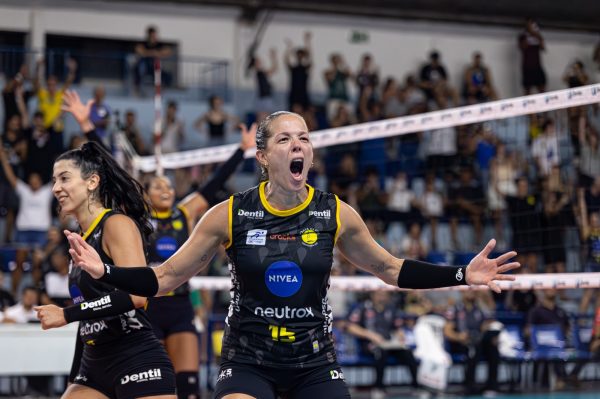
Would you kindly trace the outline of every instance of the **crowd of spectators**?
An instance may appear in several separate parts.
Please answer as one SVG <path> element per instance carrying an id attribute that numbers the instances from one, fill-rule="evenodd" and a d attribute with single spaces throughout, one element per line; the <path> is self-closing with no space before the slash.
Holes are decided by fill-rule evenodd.
<path id="1" fill-rule="evenodd" d="M 526 117 L 514 135 L 526 138 L 524 147 L 504 139 L 492 123 L 458 126 L 328 148 L 317 153 L 309 181 L 319 188 L 330 190 L 361 212 L 373 236 L 396 256 L 451 263 L 452 256 L 472 252 L 489 234 L 497 237 L 500 249 L 516 249 L 524 272 L 600 271 L 600 142 L 595 107 L 591 106 Z M 44 60 L 38 61 L 33 80 L 26 65 L 3 88 L 4 110 L 0 179 L 0 215 L 3 220 L 3 270 L 0 274 L 0 323 L 34 321 L 32 306 L 39 303 L 69 304 L 67 247 L 60 230 L 78 227 L 58 216 L 50 184 L 53 161 L 58 154 L 87 140 L 84 134 L 76 134 L 65 144 L 64 117 L 61 107 L 64 92 L 73 82 L 78 65 L 72 60 L 66 63 L 67 73 L 61 88 L 57 77 L 44 74 Z M 468 392 L 475 392 L 475 366 L 482 357 L 488 362 L 487 390 L 497 390 L 499 356 L 495 312 L 499 310 L 523 314 L 521 326 L 559 324 L 567 336 L 572 322 L 555 302 L 567 303 L 571 312 L 600 312 L 591 290 L 582 297 L 558 297 L 554 292 L 513 291 L 503 296 L 470 292 L 462 295 L 374 293 L 357 307 L 352 293 L 337 299 L 349 318 L 340 328 L 364 341 L 363 350 L 374 356 L 375 388 L 382 391 L 384 371 L 390 356 L 410 368 L 412 386 L 417 386 L 417 361 L 404 344 L 386 349 L 381 344 L 395 337 L 403 342 L 402 329 L 413 326 L 415 318 L 434 311 L 448 318 L 443 333 L 452 353 L 464 356 L 466 366 L 465 385 Z M 304 116 L 310 129 L 345 126 L 498 99 L 490 67 L 484 63 L 482 52 L 474 51 L 460 82 L 451 82 L 440 51 L 432 51 L 420 70 L 409 73 L 405 78 L 382 77 L 373 55 L 365 54 L 354 72 L 339 53 L 332 53 L 323 75 L 328 92 L 325 104 L 315 104 L 308 87 L 313 72 L 311 34 L 307 32 L 300 48 L 288 40 L 282 60 L 290 76 L 288 108 Z M 135 151 L 143 156 L 153 152 L 139 128 L 133 110 L 124 111 L 122 122 L 102 86 L 95 87 L 91 115 L 96 133 L 108 148 L 114 145 L 113 130 L 122 130 Z M 524 92 L 545 91 L 546 79 L 539 53 L 546 48 L 543 37 L 534 21 L 529 19 L 517 42 L 522 55 L 522 84 Z M 228 131 L 240 123 L 241 118 L 225 111 L 223 98 L 211 96 L 206 114 L 198 115 L 193 127 L 213 144 L 221 144 Z M 276 108 L 271 77 L 279 70 L 278 54 L 272 49 L 269 66 L 254 54 L 249 63 L 257 82 L 256 118 L 260 119 Z M 179 151 L 187 134 L 175 101 L 168 101 L 162 127 L 162 153 Z M 136 88 L 140 89 L 155 57 L 169 57 L 169 49 L 159 43 L 156 29 L 150 27 L 145 42 L 137 47 Z M 211 173 L 210 166 L 176 171 L 177 195 L 183 197 Z M 590 82 L 582 63 L 578 60 L 569 65 L 563 79 L 569 88 Z M 570 373 L 556 367 L 560 383 L 576 382 L 584 363 L 579 361 Z M 600 330 L 597 320 L 590 349 L 596 358 L 600 355 Z M 582 261 L 578 270 L 568 266 L 567 252 L 579 249 Z M 339 258 L 332 273 L 349 275 L 359 273 Z M 221 253 L 214 262 L 214 274 L 223 274 L 225 259 Z M 37 96 L 37 110 L 29 101 Z M 574 231 L 579 232 L 569 241 L 567 235 Z"/>

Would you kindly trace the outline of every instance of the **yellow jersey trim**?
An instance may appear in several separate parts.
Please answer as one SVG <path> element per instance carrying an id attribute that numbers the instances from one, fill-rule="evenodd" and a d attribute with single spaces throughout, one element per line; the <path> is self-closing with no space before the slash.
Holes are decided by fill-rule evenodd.
<path id="1" fill-rule="evenodd" d="M 151 212 L 151 216 L 154 218 L 159 219 L 165 219 L 169 218 L 172 214 L 172 210 L 168 209 L 170 210 L 160 212 L 153 209 Z"/>
<path id="2" fill-rule="evenodd" d="M 339 234 L 341 226 L 340 215 L 340 201 L 338 196 L 334 194 L 334 195 L 336 202 L 336 223 L 337 225 L 335 234 L 334 239 L 334 246 L 337 241 Z"/>
<path id="3" fill-rule="evenodd" d="M 104 216 L 107 213 L 111 211 L 111 209 L 105 209 L 96 217 L 92 223 L 88 228 L 83 234 L 82 236 L 83 240 L 86 240 L 92 232 L 97 226 Z"/>
<path id="4" fill-rule="evenodd" d="M 233 205 L 234 199 L 233 195 L 229 197 L 228 212 L 228 236 L 229 240 L 225 247 L 227 250 L 233 243 Z"/>
<path id="5" fill-rule="evenodd" d="M 267 181 L 260 183 L 259 190 L 259 196 L 262 204 L 265 209 L 270 213 L 276 216 L 285 217 L 293 215 L 305 209 L 309 205 L 313 198 L 314 192 L 314 188 L 307 184 L 305 185 L 308 189 L 308 195 L 304 202 L 293 208 L 286 210 L 279 210 L 272 207 L 267 201 L 265 192 L 265 188 Z"/>

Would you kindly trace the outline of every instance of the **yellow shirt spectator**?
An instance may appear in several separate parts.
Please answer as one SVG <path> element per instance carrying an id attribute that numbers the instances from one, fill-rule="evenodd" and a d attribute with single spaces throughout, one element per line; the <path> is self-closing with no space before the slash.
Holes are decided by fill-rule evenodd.
<path id="1" fill-rule="evenodd" d="M 62 89 L 55 91 L 53 95 L 46 89 L 39 89 L 38 96 L 39 109 L 44 115 L 44 127 L 47 128 L 53 127 L 55 131 L 62 131 L 64 126 L 63 125 L 61 117 L 62 111 L 61 109 L 64 91 Z"/>

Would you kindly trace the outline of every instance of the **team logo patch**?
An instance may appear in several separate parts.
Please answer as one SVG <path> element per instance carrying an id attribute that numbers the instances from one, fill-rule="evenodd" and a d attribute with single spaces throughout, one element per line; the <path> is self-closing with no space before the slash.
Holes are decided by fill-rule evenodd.
<path id="1" fill-rule="evenodd" d="M 462 268 L 459 268 L 455 276 L 456 280 L 460 282 L 461 280 L 462 282 L 463 278 L 464 275 L 462 271 Z"/>
<path id="2" fill-rule="evenodd" d="M 150 369 L 143 372 L 126 375 L 121 379 L 121 385 L 124 385 L 130 382 L 134 382 L 138 383 L 156 380 L 162 380 L 161 369 L 159 368 L 154 369 Z"/>
<path id="3" fill-rule="evenodd" d="M 281 241 L 294 241 L 296 240 L 296 236 L 292 234 L 286 233 L 284 234 L 270 234 L 269 237 L 270 240 Z"/>
<path id="4" fill-rule="evenodd" d="M 331 210 L 326 210 L 322 211 L 309 211 L 309 216 L 313 216 L 317 218 L 329 220 L 331 217 Z"/>
<path id="5" fill-rule="evenodd" d="M 260 210 L 256 211 L 247 211 L 239 208 L 238 212 L 238 216 L 241 216 L 252 219 L 263 219 L 264 217 L 264 211 Z"/>
<path id="6" fill-rule="evenodd" d="M 155 247 L 156 251 L 161 258 L 166 259 L 175 253 L 178 249 L 177 242 L 173 237 L 166 236 L 159 238 L 156 242 Z"/>
<path id="7" fill-rule="evenodd" d="M 318 238 L 318 233 L 316 230 L 312 229 L 306 229 L 301 232 L 301 238 L 303 243 L 308 246 L 313 246 L 317 244 Z"/>
<path id="8" fill-rule="evenodd" d="M 296 263 L 289 261 L 277 261 L 270 265 L 265 272 L 265 283 L 270 292 L 279 297 L 289 297 L 298 292 L 302 285 L 303 276 L 300 268 Z"/>
<path id="9" fill-rule="evenodd" d="M 184 226 L 183 227 L 183 222 L 180 220 L 175 220 L 172 222 L 172 226 L 174 230 L 178 231 L 182 230 Z"/>
<path id="10" fill-rule="evenodd" d="M 246 245 L 259 245 L 264 246 L 266 243 L 267 234 L 267 230 L 253 229 L 255 230 L 249 230 L 247 233 Z"/>
<path id="11" fill-rule="evenodd" d="M 218 382 L 222 381 L 231 377 L 232 377 L 232 369 L 230 368 L 226 369 L 223 369 L 219 374 L 217 381 Z"/>

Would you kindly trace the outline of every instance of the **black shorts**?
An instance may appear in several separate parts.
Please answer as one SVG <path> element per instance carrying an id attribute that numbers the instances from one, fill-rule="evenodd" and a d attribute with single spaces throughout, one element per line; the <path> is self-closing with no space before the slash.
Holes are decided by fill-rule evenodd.
<path id="1" fill-rule="evenodd" d="M 532 69 L 523 69 L 522 84 L 524 88 L 543 86 L 546 84 L 546 76 L 544 70 L 541 68 L 534 68 Z"/>
<path id="2" fill-rule="evenodd" d="M 165 350 L 155 338 L 151 337 L 153 341 L 137 344 L 133 340 L 126 346 L 121 344 L 110 347 L 108 343 L 95 348 L 85 347 L 79 371 L 72 382 L 89 387 L 98 391 L 110 398 L 123 399 L 162 395 L 175 395 L 176 391 L 175 373 Z"/>
<path id="3" fill-rule="evenodd" d="M 149 298 L 146 310 L 154 329 L 155 334 L 158 339 L 163 340 L 170 335 L 182 332 L 190 332 L 196 334 L 196 329 L 194 325 L 194 311 L 189 296 L 179 295 L 167 296 L 163 297 Z"/>
<path id="4" fill-rule="evenodd" d="M 236 393 L 246 394 L 259 399 L 276 399 L 278 396 L 285 399 L 315 399 L 319 398 L 336 399 L 351 399 L 340 366 L 336 363 L 312 368 L 300 369 L 285 369 L 237 363 L 229 361 L 223 361 L 220 368 L 213 398 L 219 399 L 226 395 Z"/>

